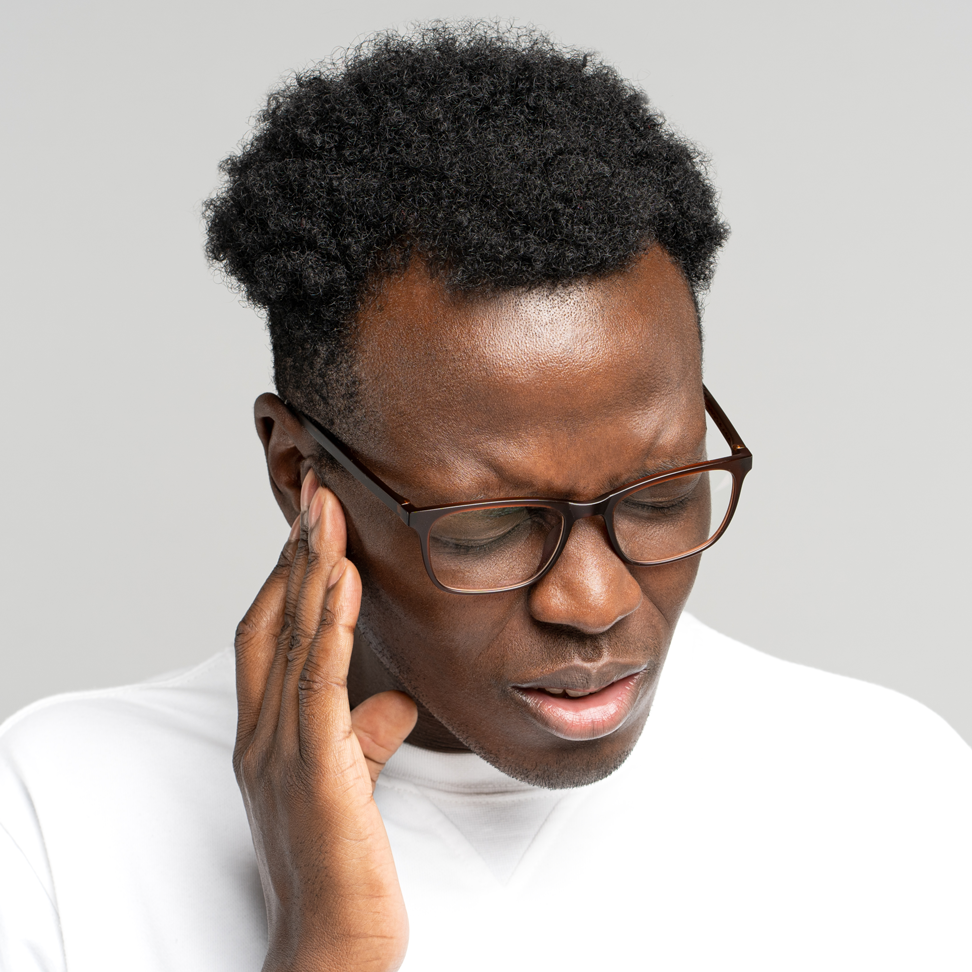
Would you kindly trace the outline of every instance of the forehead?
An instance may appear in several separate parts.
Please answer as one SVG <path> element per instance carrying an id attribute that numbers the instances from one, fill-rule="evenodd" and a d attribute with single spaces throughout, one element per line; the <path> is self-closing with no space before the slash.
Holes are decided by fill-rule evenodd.
<path id="1" fill-rule="evenodd" d="M 589 490 L 620 475 L 643 454 L 665 460 L 697 445 L 701 412 L 701 353 L 694 302 L 682 275 L 661 248 L 653 247 L 628 269 L 607 277 L 545 289 L 472 297 L 451 294 L 415 260 L 405 274 L 388 281 L 359 314 L 355 340 L 364 411 L 370 417 L 362 454 L 379 471 L 411 489 L 436 491 L 444 475 L 452 489 L 463 488 L 466 496 L 522 485 L 571 492 Z"/>

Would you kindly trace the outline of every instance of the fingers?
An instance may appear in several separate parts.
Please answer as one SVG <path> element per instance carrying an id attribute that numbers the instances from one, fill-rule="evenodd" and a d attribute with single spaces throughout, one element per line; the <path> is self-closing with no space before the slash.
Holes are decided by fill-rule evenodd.
<path id="1" fill-rule="evenodd" d="M 324 612 L 326 591 L 336 564 L 342 562 L 346 547 L 346 526 L 342 509 L 335 495 L 321 486 L 313 496 L 303 517 L 307 525 L 307 559 L 294 612 L 278 724 L 279 729 L 284 739 L 295 739 L 299 729 L 299 683 L 311 644 L 321 625 Z M 347 710 L 346 699 L 343 706 Z"/>
<path id="2" fill-rule="evenodd" d="M 398 749 L 415 726 L 418 714 L 416 703 L 401 691 L 386 691 L 370 697 L 356 707 L 351 713 L 352 729 L 357 737 L 370 772 L 373 787 L 386 762 Z"/>
<path id="3" fill-rule="evenodd" d="M 373 783 L 382 767 L 415 725 L 416 705 L 402 693 L 384 693 L 358 707 L 352 717 L 347 697 L 347 677 L 361 597 L 360 579 L 355 568 L 345 558 L 346 526 L 339 500 L 309 471 L 302 484 L 300 513 L 278 563 L 240 625 L 237 638 L 237 675 L 240 711 L 240 723 L 237 749 L 251 745 L 263 750 L 272 742 L 286 750 L 321 754 L 328 745 L 357 734 Z"/>
<path id="4" fill-rule="evenodd" d="M 301 511 L 298 517 L 299 535 L 292 559 L 283 601 L 281 622 L 278 628 L 275 649 L 266 680 L 262 705 L 254 736 L 257 745 L 268 744 L 276 733 L 282 702 L 282 694 L 288 663 L 288 654 L 295 636 L 294 622 L 302 583 L 308 559 L 307 532 L 306 528 L 308 507 L 319 486 L 317 476 L 309 469 L 303 480 L 300 498 Z"/>
<path id="5" fill-rule="evenodd" d="M 266 684 L 277 645 L 278 633 L 283 622 L 285 596 L 298 543 L 299 517 L 294 523 L 277 563 L 237 628 L 235 640 L 237 693 L 239 709 L 238 744 L 245 744 L 253 734 L 262 708 Z"/>
<path id="6" fill-rule="evenodd" d="M 354 630 L 360 606 L 361 588 L 357 569 L 348 561 L 342 558 L 333 568 L 326 595 L 323 614 L 316 632 L 309 645 L 298 683 L 300 751 L 307 759 L 324 752 L 329 744 L 346 739 L 352 728 L 347 693 L 347 678 L 354 637 Z"/>

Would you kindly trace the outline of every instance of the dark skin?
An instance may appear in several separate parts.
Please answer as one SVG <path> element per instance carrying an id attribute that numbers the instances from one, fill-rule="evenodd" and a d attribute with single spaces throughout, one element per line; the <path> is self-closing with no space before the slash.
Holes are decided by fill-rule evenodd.
<path id="1" fill-rule="evenodd" d="M 267 969 L 393 969 L 406 954 L 407 920 L 387 838 L 371 794 L 380 769 L 402 741 L 441 751 L 474 751 L 511 776 L 545 786 L 578 786 L 604 777 L 624 761 L 643 730 L 676 622 L 694 583 L 699 558 L 644 569 L 627 566 L 612 551 L 601 518 L 579 520 L 552 570 L 530 588 L 472 597 L 442 592 L 427 577 L 416 534 L 348 475 L 317 463 L 319 448 L 280 399 L 267 393 L 256 401 L 256 418 L 277 503 L 294 529 L 276 568 L 241 625 L 237 640 L 240 729 L 235 761 L 257 851 L 271 925 Z M 588 500 L 661 469 L 703 459 L 705 424 L 696 311 L 687 283 L 663 250 L 655 246 L 621 273 L 563 288 L 478 298 L 452 296 L 417 262 L 383 287 L 358 316 L 355 340 L 367 434 L 345 435 L 359 460 L 418 507 L 525 495 Z M 516 689 L 566 665 L 577 688 L 592 687 L 638 671 L 636 700 L 621 726 L 580 739 L 563 738 L 536 720 Z"/>

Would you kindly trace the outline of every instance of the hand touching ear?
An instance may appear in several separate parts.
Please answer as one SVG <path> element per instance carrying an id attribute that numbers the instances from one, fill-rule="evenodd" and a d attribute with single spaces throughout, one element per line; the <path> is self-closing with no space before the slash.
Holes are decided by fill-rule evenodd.
<path id="1" fill-rule="evenodd" d="M 308 970 L 364 970 L 380 972 L 397 969 L 404 959 L 408 937 L 407 915 L 385 829 L 372 795 L 380 770 L 413 728 L 418 714 L 413 701 L 400 692 L 382 692 L 350 710 L 346 684 L 361 591 L 357 569 L 345 558 L 346 528 L 340 502 L 309 471 L 302 484 L 300 512 L 278 562 L 238 628 L 236 642 L 239 719 L 234 764 L 252 832 L 268 912 L 269 946 L 264 972 Z"/>

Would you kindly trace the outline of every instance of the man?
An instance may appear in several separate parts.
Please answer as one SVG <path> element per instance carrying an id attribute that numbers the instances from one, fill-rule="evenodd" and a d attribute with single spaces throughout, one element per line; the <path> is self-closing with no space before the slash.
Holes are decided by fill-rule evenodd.
<path id="1" fill-rule="evenodd" d="M 275 498 L 292 528 L 279 562 L 237 630 L 235 660 L 228 652 L 164 681 L 41 703 L 7 723 L 0 744 L 0 963 L 4 969 L 299 970 L 560 968 L 969 968 L 972 753 L 936 716 L 893 693 L 760 656 L 682 615 L 703 552 L 729 526 L 752 456 L 702 382 L 699 304 L 725 233 L 698 156 L 611 69 L 533 35 L 439 25 L 406 38 L 391 35 L 274 93 L 251 141 L 224 165 L 227 183 L 207 206 L 210 253 L 268 315 L 278 395 L 261 395 L 254 410 Z"/>

